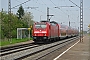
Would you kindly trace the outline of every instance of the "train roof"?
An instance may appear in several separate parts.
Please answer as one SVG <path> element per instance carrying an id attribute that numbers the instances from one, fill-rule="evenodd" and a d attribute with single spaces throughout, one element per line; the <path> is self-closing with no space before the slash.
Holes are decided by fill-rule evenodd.
<path id="1" fill-rule="evenodd" d="M 55 21 L 52 21 L 50 22 L 46 20 L 42 20 L 44 21 L 36 22 L 34 23 L 38 23 L 41 24 L 39 23 L 44 24 L 42 23 L 48 24 L 46 23 L 51 24 L 52 23 L 60 25 L 62 28 L 71 29 L 77 30 L 77 29 L 70 26 L 69 26 L 62 24 L 59 23 Z"/>
<path id="2" fill-rule="evenodd" d="M 58 24 L 57 22 L 53 21 L 49 22 L 51 23 Z"/>
<path id="3" fill-rule="evenodd" d="M 35 24 L 50 24 L 50 22 L 46 21 L 42 21 L 38 22 L 33 23 Z"/>
<path id="4" fill-rule="evenodd" d="M 43 21 L 39 21 L 42 22 L 50 22 L 46 20 L 41 20 Z"/>

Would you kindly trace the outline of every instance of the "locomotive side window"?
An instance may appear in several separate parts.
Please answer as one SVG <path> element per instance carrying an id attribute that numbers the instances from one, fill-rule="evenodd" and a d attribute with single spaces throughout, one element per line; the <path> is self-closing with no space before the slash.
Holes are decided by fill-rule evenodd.
<path id="1" fill-rule="evenodd" d="M 36 23 L 35 28 L 46 28 L 46 24 L 37 24 Z"/>

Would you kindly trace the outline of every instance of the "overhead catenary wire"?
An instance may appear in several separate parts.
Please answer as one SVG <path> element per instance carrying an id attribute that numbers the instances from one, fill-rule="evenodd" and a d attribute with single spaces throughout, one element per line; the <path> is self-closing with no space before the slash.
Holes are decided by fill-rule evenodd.
<path id="1" fill-rule="evenodd" d="M 64 13 L 69 16 L 70 14 L 64 12 L 64 10 L 63 12 L 59 6 L 58 9 L 59 9 Z M 50 1 L 56 6 L 56 4 L 51 0 Z M 74 18 L 72 16 L 71 18 L 74 20 Z M 67 4 L 65 3 L 66 5 L 67 7 Z M 64 2 L 66 1 L 64 0 Z M 69 8 L 69 7 L 68 6 L 68 8 Z"/>
<path id="2" fill-rule="evenodd" d="M 17 2 L 20 2 L 21 4 L 17 5 L 15 7 L 12 8 L 15 8 L 21 5 L 24 4 L 24 5 L 29 6 L 25 4 L 26 3 L 28 2 L 31 1 L 31 0 L 28 0 L 22 3 L 20 1 L 16 0 Z M 36 3 L 41 5 L 41 3 L 38 2 L 40 0 L 32 0 L 32 1 L 34 1 L 34 3 Z M 54 12 L 60 15 L 60 16 L 63 16 L 59 14 L 56 10 L 54 10 L 52 8 L 50 8 Z M 34 9 L 37 10 L 37 11 L 46 14 L 47 13 L 37 9 Z M 42 4 L 42 5 L 45 5 L 47 7 L 49 6 L 41 0 L 45 4 Z M 55 6 L 57 5 L 55 3 L 54 4 L 52 0 L 50 0 Z M 69 15 L 60 9 L 63 13 L 65 13 L 66 15 Z M 37 1 L 35 2 L 35 1 Z M 61 12 L 60 13 L 61 13 Z"/>
<path id="3" fill-rule="evenodd" d="M 60 15 L 60 14 L 49 7 L 50 9 L 56 13 L 57 13 L 61 16 L 63 15 Z M 52 5 L 58 6 L 51 0 L 50 0 L 51 2 L 52 3 L 54 4 Z M 64 14 L 68 15 L 70 15 L 66 13 L 59 8 Z M 47 8 L 49 6 L 46 4 L 41 0 L 44 4 Z M 55 18 L 56 18 L 56 17 L 55 16 Z M 73 18 L 72 17 L 72 19 L 73 19 Z M 59 18 L 59 20 L 60 20 L 60 19 Z"/>
<path id="4" fill-rule="evenodd" d="M 71 16 L 76 14 L 73 14 L 73 12 L 69 10 L 69 11 L 67 10 L 68 12 L 70 11 L 72 14 Z M 66 5 L 67 6 L 67 4 L 66 1 L 64 0 L 64 2 Z M 74 18 L 73 17 L 71 17 L 74 20 Z M 69 6 L 68 9 L 69 9 Z M 70 19 L 69 20 L 70 20 Z"/>
<path id="5" fill-rule="evenodd" d="M 74 18 L 72 17 L 70 17 L 69 16 L 71 16 L 63 11 L 58 7 L 58 9 L 59 9 L 64 13 L 68 15 L 68 16 L 69 21 L 70 19 L 71 18 L 74 20 Z M 53 4 L 53 5 L 57 6 L 56 5 L 52 0 L 50 0 Z M 67 4 L 66 3 L 66 5 L 67 5 Z"/>
<path id="6" fill-rule="evenodd" d="M 58 14 L 61 16 L 63 15 L 61 15 L 56 11 L 49 7 L 49 9 Z M 45 6 L 48 7 L 48 5 L 41 0 L 42 2 L 42 4 L 43 2 Z M 60 20 L 60 19 L 59 18 L 59 20 Z"/>
<path id="7" fill-rule="evenodd" d="M 76 6 L 80 8 L 78 5 L 73 2 L 74 1 L 68 0 Z"/>
<path id="8" fill-rule="evenodd" d="M 39 3 L 35 1 L 37 4 L 43 5 L 47 7 L 49 6 L 41 0 L 43 4 Z M 60 15 L 59 13 L 49 7 L 49 9 L 50 9 L 56 13 Z M 58 19 L 60 20 L 59 17 Z M 33 0 L 33 1 L 34 1 L 35 0 Z M 37 1 L 38 1 L 39 0 L 37 0 Z M 62 16 L 62 15 L 61 14 L 61 16 Z"/>
<path id="9" fill-rule="evenodd" d="M 25 7 L 25 8 L 29 9 L 29 8 L 33 9 L 35 7 L 30 7 L 27 5 L 28 4 L 23 4 L 29 7 Z M 34 10 L 37 10 L 39 12 L 46 14 L 46 13 L 37 9 Z M 22 3 L 20 1 L 16 0 L 17 2 Z M 18 6 L 17 4 L 17 7 L 21 5 L 20 3 Z M 37 8 L 36 6 L 35 8 Z M 15 7 L 14 6 L 14 8 L 15 8 Z"/>
<path id="10" fill-rule="evenodd" d="M 57 8 L 60 10 L 67 15 L 69 15 L 63 11 L 62 11 L 60 7 Z M 54 5 L 57 7 L 57 5 L 51 0 L 50 0 L 53 4 Z"/>
<path id="11" fill-rule="evenodd" d="M 68 14 L 61 10 L 61 8 L 59 7 L 57 8 L 60 10 L 65 14 L 68 16 L 70 14 Z M 56 8 L 58 6 L 51 0 L 50 0 L 51 2 L 51 4 L 52 2 L 54 6 L 55 4 Z"/>
<path id="12" fill-rule="evenodd" d="M 28 0 L 24 2 L 11 8 L 12 9 L 24 4 L 32 0 Z"/>
<path id="13" fill-rule="evenodd" d="M 57 5 L 53 3 L 52 0 L 49 0 L 55 5 L 55 6 Z"/>
<path id="14" fill-rule="evenodd" d="M 50 10 L 52 10 L 54 12 L 60 15 L 60 16 L 63 16 L 59 14 L 59 12 L 56 11 L 51 8 L 43 0 L 41 0 L 43 4 L 42 5 L 45 5 L 46 7 L 49 7 Z M 41 4 L 33 0 L 34 2 L 38 4 Z M 68 14 L 62 11 L 62 12 L 68 15 Z M 53 3 L 54 5 L 57 6 Z M 60 12 L 60 13 L 62 13 Z M 37 0 L 38 1 L 38 0 Z M 60 20 L 60 19 L 59 20 Z"/>

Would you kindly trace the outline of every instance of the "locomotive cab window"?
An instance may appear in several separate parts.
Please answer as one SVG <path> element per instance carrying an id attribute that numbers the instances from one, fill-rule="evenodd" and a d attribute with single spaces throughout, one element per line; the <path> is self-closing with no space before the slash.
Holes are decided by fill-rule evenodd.
<path id="1" fill-rule="evenodd" d="M 37 24 L 36 23 L 35 28 L 46 28 L 46 24 Z"/>

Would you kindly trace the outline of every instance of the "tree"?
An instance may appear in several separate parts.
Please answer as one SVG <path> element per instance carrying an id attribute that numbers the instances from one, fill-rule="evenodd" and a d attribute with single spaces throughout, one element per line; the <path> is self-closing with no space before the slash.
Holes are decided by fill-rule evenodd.
<path id="1" fill-rule="evenodd" d="M 9 34 L 10 33 L 10 36 L 11 34 L 12 38 L 16 38 L 17 34 L 17 28 L 29 27 L 28 26 L 28 24 L 27 24 L 20 19 L 18 19 L 16 15 L 12 13 L 10 16 L 11 18 L 11 24 L 8 18 L 9 17 L 9 13 L 8 15 L 7 13 L 3 11 L 4 12 L 0 12 L 1 20 L 0 18 L 1 26 L 0 25 L 1 29 L 0 31 L 1 37 L 2 39 L 7 38 L 9 38 Z M 9 24 L 10 24 L 10 25 L 9 26 Z M 9 31 L 10 31 L 10 32 L 9 32 Z"/>
<path id="2" fill-rule="evenodd" d="M 34 22 L 32 19 L 33 19 L 33 16 L 31 12 L 27 12 L 27 10 L 22 18 L 23 22 L 24 22 L 29 25 L 28 26 L 29 28 L 31 24 L 32 26 Z"/>
<path id="3" fill-rule="evenodd" d="M 25 11 L 25 13 L 23 17 L 22 16 L 22 21 L 29 26 L 26 28 L 31 28 L 30 31 L 30 35 L 32 38 L 32 30 L 31 26 L 33 25 L 34 21 L 33 20 L 33 16 L 31 12 L 29 12 Z M 28 33 L 29 35 L 29 30 Z"/>
<path id="4" fill-rule="evenodd" d="M 17 12 L 18 19 L 21 19 L 24 14 L 24 10 L 22 6 L 20 6 L 18 11 Z"/>

